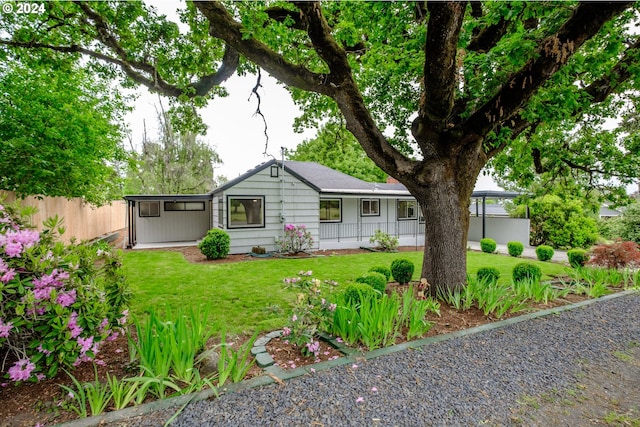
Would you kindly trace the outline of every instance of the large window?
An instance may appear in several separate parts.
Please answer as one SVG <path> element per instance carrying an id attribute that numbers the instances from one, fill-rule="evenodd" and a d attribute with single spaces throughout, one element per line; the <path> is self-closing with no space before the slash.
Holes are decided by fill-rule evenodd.
<path id="1" fill-rule="evenodd" d="M 380 216 L 380 199 L 361 199 L 361 216 Z"/>
<path id="2" fill-rule="evenodd" d="M 341 222 L 341 199 L 320 199 L 320 222 Z"/>
<path id="3" fill-rule="evenodd" d="M 264 196 L 228 196 L 227 201 L 227 208 L 228 228 L 259 228 L 265 226 L 264 217 Z"/>
<path id="4" fill-rule="evenodd" d="M 414 200 L 397 200 L 397 220 L 404 220 L 417 219 L 417 202 Z"/>
<path id="5" fill-rule="evenodd" d="M 160 201 L 139 201 L 139 217 L 160 217 Z"/>
<path id="6" fill-rule="evenodd" d="M 164 211 L 205 211 L 205 202 L 164 202 Z"/>

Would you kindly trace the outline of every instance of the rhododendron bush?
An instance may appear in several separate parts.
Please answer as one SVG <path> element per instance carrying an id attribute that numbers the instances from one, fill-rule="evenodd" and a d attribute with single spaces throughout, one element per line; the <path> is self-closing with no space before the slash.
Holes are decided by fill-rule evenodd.
<path id="1" fill-rule="evenodd" d="M 65 231 L 57 216 L 46 221 L 42 232 L 35 231 L 26 221 L 25 210 L 16 205 L 0 205 L 0 375 L 13 381 L 37 380 L 54 376 L 61 367 L 69 368 L 94 359 L 105 341 L 117 338 L 125 324 L 129 294 L 125 279 L 120 270 L 120 261 L 116 252 L 105 243 L 61 243 L 57 238 Z"/>

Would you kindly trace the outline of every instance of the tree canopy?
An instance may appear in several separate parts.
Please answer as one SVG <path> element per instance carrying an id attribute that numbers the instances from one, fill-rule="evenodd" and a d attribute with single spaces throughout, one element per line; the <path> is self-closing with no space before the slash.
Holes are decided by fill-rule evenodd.
<path id="1" fill-rule="evenodd" d="M 0 144 L 0 188 L 17 192 L 18 196 L 34 195 L 80 197 L 95 205 L 101 205 L 121 195 L 121 180 L 114 167 L 124 159 L 124 152 L 121 146 L 122 130 L 117 122 L 124 106 L 119 97 L 104 83 L 92 78 L 87 72 L 72 65 L 53 70 L 43 67 L 30 67 L 14 62 L 0 68 Z"/>
<path id="2" fill-rule="evenodd" d="M 424 214 L 426 242 L 422 275 L 437 286 L 456 287 L 466 282 L 466 249 L 470 196 L 480 170 L 491 161 L 499 173 L 529 179 L 532 173 L 562 176 L 580 170 L 580 183 L 589 186 L 597 179 L 617 178 L 621 183 L 639 175 L 636 133 L 619 132 L 609 137 L 592 136 L 585 124 L 601 133 L 603 121 L 633 107 L 633 97 L 638 88 L 638 3 L 630 1 L 605 3 L 585 2 L 226 2 L 205 1 L 189 3 L 180 16 L 184 31 L 140 2 L 49 2 L 43 16 L 13 16 L 2 27 L 0 43 L 16 52 L 45 51 L 84 55 L 112 72 L 116 66 L 129 83 L 141 84 L 165 95 L 198 105 L 221 92 L 220 84 L 234 72 L 265 70 L 290 88 L 294 98 L 305 110 L 298 125 L 317 126 L 328 118 L 340 117 L 374 163 L 404 184 L 417 199 Z M 608 160 L 614 157 L 629 160 L 623 164 Z"/>

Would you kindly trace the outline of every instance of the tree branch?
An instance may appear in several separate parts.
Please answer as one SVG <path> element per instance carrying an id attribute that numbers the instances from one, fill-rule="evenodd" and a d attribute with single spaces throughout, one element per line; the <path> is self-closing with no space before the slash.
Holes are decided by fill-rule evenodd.
<path id="1" fill-rule="evenodd" d="M 470 133 L 483 136 L 500 124 L 508 121 L 516 114 L 529 99 L 561 66 L 565 65 L 574 52 L 587 40 L 595 35 L 602 27 L 608 21 L 619 14 L 634 2 L 627 2 L 605 3 L 582 3 L 576 8 L 573 14 L 557 33 L 541 41 L 536 58 L 532 59 L 519 71 L 513 75 L 491 100 L 478 110 L 465 122 L 459 125 L 461 132 Z"/>

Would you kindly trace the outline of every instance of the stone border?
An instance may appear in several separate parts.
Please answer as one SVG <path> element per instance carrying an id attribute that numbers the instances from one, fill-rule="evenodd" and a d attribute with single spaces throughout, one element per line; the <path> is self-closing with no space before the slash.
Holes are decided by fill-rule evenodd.
<path id="1" fill-rule="evenodd" d="M 344 357 L 337 359 L 304 366 L 286 371 L 274 365 L 273 360 L 265 351 L 257 354 L 267 354 L 273 363 L 264 369 L 266 374 L 255 378 L 226 386 L 219 390 L 219 394 L 226 394 L 278 383 L 298 377 L 339 366 L 347 365 L 363 359 L 367 360 L 409 349 L 413 349 L 440 342 L 489 330 L 496 329 L 530 320 L 557 314 L 595 303 L 634 294 L 639 291 L 631 289 L 597 298 L 539 311 L 471 328 L 382 348 L 364 353 L 351 349 L 336 341 L 333 337 L 323 334 L 328 339 L 330 344 L 340 351 L 345 350 L 348 354 Z M 98 426 L 108 423 L 121 422 L 131 418 L 174 407 L 180 411 L 190 403 L 208 399 L 217 395 L 214 391 L 208 389 L 193 394 L 174 397 L 106 413 L 98 416 L 84 418 L 60 424 L 61 427 L 87 427 Z M 281 335 L 281 331 L 275 331 L 256 341 L 252 350 L 258 347 L 266 347 L 266 343 L 272 339 Z M 260 341 L 262 345 L 256 345 Z"/>

